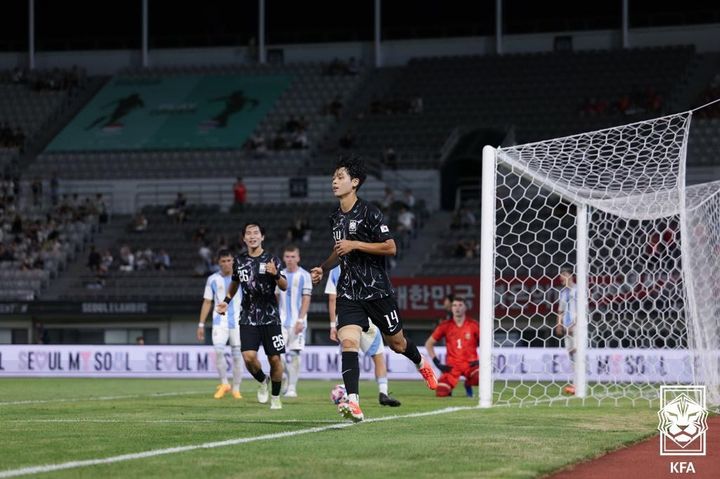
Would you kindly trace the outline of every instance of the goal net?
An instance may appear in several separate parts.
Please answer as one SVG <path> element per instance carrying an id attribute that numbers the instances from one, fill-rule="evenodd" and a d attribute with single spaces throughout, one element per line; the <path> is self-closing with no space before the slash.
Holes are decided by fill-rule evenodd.
<path id="1" fill-rule="evenodd" d="M 661 384 L 706 384 L 709 404 L 720 404 L 718 356 L 720 336 L 720 182 L 688 187 L 685 183 L 685 159 L 691 112 L 679 114 L 588 133 L 506 148 L 486 147 L 483 159 L 481 265 L 481 405 L 567 401 L 574 396 L 598 403 L 624 401 L 657 403 Z"/>

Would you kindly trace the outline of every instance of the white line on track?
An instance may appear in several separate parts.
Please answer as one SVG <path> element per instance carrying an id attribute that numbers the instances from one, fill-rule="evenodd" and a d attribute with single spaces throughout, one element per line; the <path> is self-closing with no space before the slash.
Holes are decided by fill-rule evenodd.
<path id="1" fill-rule="evenodd" d="M 0 471 L 0 478 L 16 477 L 31 474 L 51 472 L 61 470 L 120 462 L 191 451 L 201 449 L 210 449 L 260 441 L 279 439 L 312 433 L 321 432 L 333 429 L 340 429 L 353 426 L 352 422 L 338 422 L 331 425 L 244 438 L 239 438 L 171 448 L 153 450 L 104 458 L 74 461 L 64 463 L 43 465 Z M 402 415 L 395 415 L 368 419 L 363 423 L 383 422 L 398 419 L 422 417 L 450 413 L 465 410 L 477 409 L 477 405 L 469 407 L 451 407 L 432 411 Z"/>
<path id="2" fill-rule="evenodd" d="M 200 391 L 196 390 L 197 391 L 174 392 L 156 393 L 137 395 L 100 396 L 80 398 L 63 398 L 43 400 L 30 400 L 12 401 L 0 402 L 0 406 L 23 405 L 54 403 L 76 402 L 85 401 L 105 401 L 112 400 L 133 399 L 146 398 L 165 397 L 189 395 L 202 394 L 209 394 L 207 390 Z"/>

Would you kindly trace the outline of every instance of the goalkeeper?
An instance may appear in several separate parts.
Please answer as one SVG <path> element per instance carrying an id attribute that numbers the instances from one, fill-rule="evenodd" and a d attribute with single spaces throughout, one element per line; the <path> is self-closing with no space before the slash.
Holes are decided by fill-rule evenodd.
<path id="1" fill-rule="evenodd" d="M 467 307 L 464 297 L 457 296 L 453 298 L 451 307 L 452 318 L 442 321 L 435 329 L 425 343 L 426 350 L 435 365 L 441 372 L 436 391 L 436 396 L 441 397 L 451 396 L 453 390 L 458 383 L 461 376 L 465 376 L 465 387 L 477 386 L 479 378 L 479 362 L 478 357 L 479 335 L 479 323 L 466 315 Z M 435 354 L 434 345 L 445 338 L 446 348 L 446 362 L 442 363 Z"/>

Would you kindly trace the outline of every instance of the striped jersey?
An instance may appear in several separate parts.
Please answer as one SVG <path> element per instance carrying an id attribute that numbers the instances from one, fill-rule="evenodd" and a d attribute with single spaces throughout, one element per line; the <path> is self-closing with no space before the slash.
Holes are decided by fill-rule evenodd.
<path id="1" fill-rule="evenodd" d="M 286 278 L 288 283 L 286 291 L 282 291 L 280 288 L 276 288 L 276 292 L 279 296 L 279 305 L 281 322 L 284 327 L 289 328 L 300 316 L 303 296 L 312 296 L 312 280 L 309 272 L 300 266 L 296 272 L 290 272 L 286 269 L 283 270 L 283 274 Z"/>
<path id="2" fill-rule="evenodd" d="M 222 303 L 227 294 L 228 289 L 233 275 L 223 276 L 218 272 L 209 276 L 207 280 L 203 297 L 204 299 L 214 301 L 216 305 Z M 225 315 L 221 315 L 213 310 L 213 326 L 226 326 L 231 329 L 237 327 L 241 308 L 242 292 L 239 290 L 229 303 L 227 311 Z"/>
<path id="3" fill-rule="evenodd" d="M 569 327 L 575 324 L 577 313 L 577 300 L 576 296 L 577 288 L 574 284 L 572 287 L 564 287 L 561 291 L 559 297 L 559 307 L 558 311 L 562 316 L 562 323 L 564 327 Z"/>
<path id="4" fill-rule="evenodd" d="M 340 264 L 330 271 L 326 285 L 325 294 L 337 294 L 337 284 L 341 269 Z"/>

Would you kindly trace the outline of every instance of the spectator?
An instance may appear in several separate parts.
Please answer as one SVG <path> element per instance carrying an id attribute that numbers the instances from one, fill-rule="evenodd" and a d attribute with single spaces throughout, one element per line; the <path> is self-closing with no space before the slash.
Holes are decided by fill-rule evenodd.
<path id="1" fill-rule="evenodd" d="M 305 149 L 309 147 L 307 133 L 303 130 L 298 130 L 293 136 L 291 147 L 295 149 Z"/>
<path id="2" fill-rule="evenodd" d="M 166 270 L 170 268 L 171 263 L 169 254 L 164 249 L 160 249 L 156 255 L 154 256 L 153 263 L 156 270 Z"/>
<path id="3" fill-rule="evenodd" d="M 145 345 L 145 341 L 143 336 L 137 336 L 136 339 L 136 345 Z"/>
<path id="4" fill-rule="evenodd" d="M 133 220 L 132 227 L 132 231 L 137 232 L 142 232 L 147 230 L 148 225 L 148 221 L 146 217 L 142 213 L 138 213 Z"/>
<path id="5" fill-rule="evenodd" d="M 242 210 L 246 202 L 247 193 L 247 189 L 243 181 L 242 177 L 238 176 L 235 183 L 233 187 L 234 200 L 234 204 L 237 210 Z"/>
<path id="6" fill-rule="evenodd" d="M 105 274 L 111 269 L 114 259 L 110 250 L 106 249 L 102 254 L 100 263 L 99 268 L 99 274 Z"/>
<path id="7" fill-rule="evenodd" d="M 382 209 L 385 210 L 389 209 L 394 202 L 395 200 L 393 189 L 386 185 L 385 190 L 385 194 L 381 204 Z"/>
<path id="8" fill-rule="evenodd" d="M 97 251 L 95 245 L 90 245 L 90 251 L 87 262 L 87 267 L 94 273 L 99 273 L 101 268 L 101 263 L 102 259 L 100 254 Z"/>
<path id="9" fill-rule="evenodd" d="M 120 263 L 119 270 L 125 272 L 132 272 L 135 268 L 135 258 L 128 245 L 123 245 L 120 250 Z"/>
<path id="10" fill-rule="evenodd" d="M 300 241 L 307 242 L 311 241 L 311 228 L 308 221 L 301 216 L 297 216 L 292 225 L 288 228 L 287 233 L 287 240 L 292 243 Z"/>
<path id="11" fill-rule="evenodd" d="M 178 192 L 176 198 L 174 202 L 171 206 L 167 208 L 166 212 L 168 216 L 175 217 L 178 223 L 183 223 L 186 217 L 187 200 L 182 192 Z"/>
<path id="12" fill-rule="evenodd" d="M 411 188 L 407 188 L 403 191 L 403 195 L 402 200 L 405 205 L 407 205 L 408 208 L 412 210 L 415 207 L 416 201 Z"/>
<path id="13" fill-rule="evenodd" d="M 398 231 L 409 234 L 410 236 L 413 232 L 415 227 L 415 215 L 410 211 L 404 205 L 400 207 L 398 215 Z"/>

